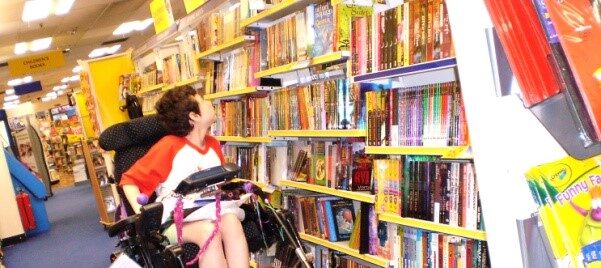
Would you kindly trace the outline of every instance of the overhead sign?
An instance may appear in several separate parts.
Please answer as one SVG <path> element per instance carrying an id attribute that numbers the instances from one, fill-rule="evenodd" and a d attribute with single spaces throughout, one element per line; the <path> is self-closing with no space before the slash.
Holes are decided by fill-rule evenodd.
<path id="1" fill-rule="evenodd" d="M 48 52 L 29 56 L 12 59 L 8 61 L 9 72 L 11 76 L 19 76 L 46 71 L 64 66 L 65 65 L 65 61 L 63 53 L 59 50 L 58 50 Z"/>
<path id="2" fill-rule="evenodd" d="M 209 0 L 183 0 L 184 2 L 185 9 L 187 14 L 189 14 L 193 11 L 207 2 Z"/>
<path id="3" fill-rule="evenodd" d="M 162 32 L 171 26 L 174 22 L 173 15 L 170 8 L 169 4 L 164 0 L 153 0 L 150 4 L 150 9 L 152 17 L 154 21 L 154 25 L 156 34 L 158 34 Z"/>

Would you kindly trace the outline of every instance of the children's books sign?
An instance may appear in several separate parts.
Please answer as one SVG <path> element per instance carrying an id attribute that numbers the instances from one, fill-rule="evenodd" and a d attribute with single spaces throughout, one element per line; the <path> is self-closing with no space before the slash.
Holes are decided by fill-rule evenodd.
<path id="1" fill-rule="evenodd" d="M 539 215 L 552 248 L 555 257 L 562 267 L 601 267 L 601 155 L 580 161 L 570 157 L 563 158 L 557 161 L 541 165 L 531 169 L 526 174 L 529 187 L 536 202 L 539 206 Z"/>

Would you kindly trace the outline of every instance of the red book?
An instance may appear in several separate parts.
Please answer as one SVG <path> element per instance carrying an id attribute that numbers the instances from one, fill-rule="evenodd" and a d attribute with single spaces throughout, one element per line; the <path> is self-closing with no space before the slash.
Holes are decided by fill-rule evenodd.
<path id="1" fill-rule="evenodd" d="M 547 0 L 545 2 L 551 19 L 555 28 L 580 92 L 597 137 L 601 137 L 601 53 L 597 53 L 601 42 L 601 11 L 592 7 L 590 0 L 551 1 Z"/>

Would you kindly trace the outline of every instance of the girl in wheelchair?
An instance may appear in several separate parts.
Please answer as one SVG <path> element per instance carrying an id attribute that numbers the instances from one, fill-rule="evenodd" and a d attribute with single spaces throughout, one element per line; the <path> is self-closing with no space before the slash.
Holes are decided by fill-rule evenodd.
<path id="1" fill-rule="evenodd" d="M 140 206 L 136 200 L 141 193 L 149 196 L 156 192 L 157 197 L 156 201 L 164 204 L 162 223 L 166 222 L 176 205 L 177 198 L 173 193 L 179 183 L 191 174 L 201 170 L 224 164 L 224 158 L 218 141 L 207 134 L 209 128 L 215 121 L 215 112 L 211 103 L 205 100 L 190 86 L 184 86 L 173 89 L 165 93 L 155 106 L 159 119 L 169 134 L 161 139 L 140 159 L 127 171 L 122 175 L 120 184 L 129 202 L 136 213 L 140 212 Z M 184 242 L 191 242 L 196 244 L 201 248 L 198 263 L 199 267 L 249 267 L 249 252 L 243 229 L 240 220 L 244 218 L 244 212 L 236 206 L 222 208 L 220 215 L 220 219 L 216 219 L 215 213 L 207 213 L 206 217 L 199 217 L 198 220 L 184 222 L 181 232 L 181 237 Z M 175 226 L 170 226 L 165 233 L 171 243 L 177 242 Z M 183 197 L 183 208 L 195 207 L 194 198 Z"/>

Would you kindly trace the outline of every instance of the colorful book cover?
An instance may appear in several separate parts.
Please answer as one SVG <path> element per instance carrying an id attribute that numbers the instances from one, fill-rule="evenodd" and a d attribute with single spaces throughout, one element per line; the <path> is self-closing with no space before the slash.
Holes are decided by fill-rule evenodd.
<path id="1" fill-rule="evenodd" d="M 340 199 L 331 201 L 332 216 L 333 214 L 335 221 L 334 229 L 335 227 L 336 236 L 338 239 L 338 241 L 344 241 L 349 240 L 352 232 L 355 219 L 353 201 L 348 199 Z"/>
<path id="2" fill-rule="evenodd" d="M 334 51 L 334 43 L 333 43 L 335 31 L 334 28 L 334 10 L 330 2 L 319 3 L 315 8 L 314 19 L 314 26 L 315 36 L 312 57 L 323 55 L 330 53 Z"/>
<path id="3" fill-rule="evenodd" d="M 554 255 L 558 262 L 569 264 L 565 267 L 601 267 L 601 207 L 601 168 L 599 164 L 601 160 L 601 155 L 585 160 L 577 160 L 570 157 L 566 157 L 557 161 L 541 165 L 533 168 L 526 173 L 527 182 L 535 202 L 540 206 L 538 211 Z"/>

